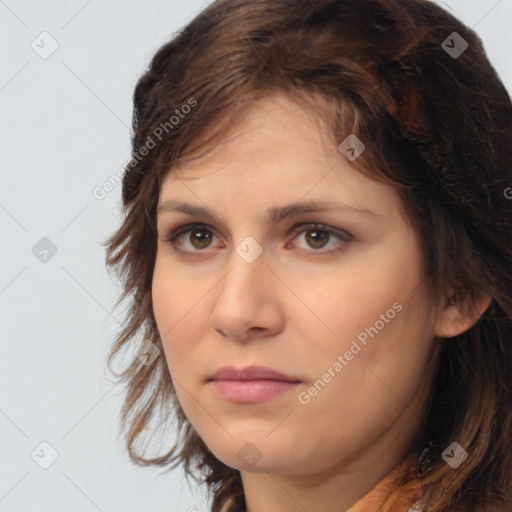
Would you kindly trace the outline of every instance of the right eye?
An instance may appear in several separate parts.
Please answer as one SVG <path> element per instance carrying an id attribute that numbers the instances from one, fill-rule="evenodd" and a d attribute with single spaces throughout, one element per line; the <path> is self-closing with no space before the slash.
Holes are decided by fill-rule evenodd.
<path id="1" fill-rule="evenodd" d="M 203 250 L 208 248 L 211 243 L 212 237 L 215 237 L 212 231 L 207 225 L 194 223 L 181 226 L 174 230 L 170 236 L 164 241 L 169 244 L 178 252 L 200 252 Z M 183 235 L 188 233 L 191 233 L 185 240 L 190 246 L 183 248 Z"/>

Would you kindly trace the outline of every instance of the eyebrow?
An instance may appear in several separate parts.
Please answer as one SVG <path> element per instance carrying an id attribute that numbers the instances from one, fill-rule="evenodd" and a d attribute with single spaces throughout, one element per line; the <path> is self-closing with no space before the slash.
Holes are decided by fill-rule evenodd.
<path id="1" fill-rule="evenodd" d="M 364 208 L 358 208 L 346 204 L 328 201 L 308 201 L 310 202 L 294 203 L 287 205 L 269 208 L 266 213 L 265 220 L 268 224 L 278 223 L 284 219 L 306 213 L 337 211 L 375 217 L 382 217 L 382 215 L 372 210 Z M 185 203 L 177 200 L 167 200 L 162 202 L 157 211 L 157 215 L 167 212 L 181 212 L 193 216 L 198 216 L 210 219 L 216 219 L 222 222 L 220 218 L 208 208 L 202 206 Z"/>

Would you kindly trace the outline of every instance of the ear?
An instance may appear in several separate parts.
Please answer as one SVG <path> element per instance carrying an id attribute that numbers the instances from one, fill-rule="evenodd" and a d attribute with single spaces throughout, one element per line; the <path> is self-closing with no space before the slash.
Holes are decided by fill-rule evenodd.
<path id="1" fill-rule="evenodd" d="M 475 298 L 472 298 L 470 293 L 461 295 L 450 292 L 447 297 L 443 297 L 443 302 L 440 307 L 436 321 L 435 336 L 441 338 L 447 338 L 454 337 L 466 331 L 476 324 L 480 317 L 487 309 L 491 302 L 491 297 L 482 292 Z"/>

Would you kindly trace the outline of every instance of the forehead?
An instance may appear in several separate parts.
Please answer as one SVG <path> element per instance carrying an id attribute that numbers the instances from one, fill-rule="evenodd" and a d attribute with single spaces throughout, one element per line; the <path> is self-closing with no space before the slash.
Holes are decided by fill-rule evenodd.
<path id="1" fill-rule="evenodd" d="M 224 131 L 220 132 L 214 144 L 201 151 L 200 155 L 179 163 L 166 176 L 162 184 L 160 201 L 193 199 L 216 205 L 225 201 L 233 201 L 236 196 L 243 195 L 250 198 L 256 204 L 273 204 L 323 200 L 331 202 L 342 202 L 355 208 L 370 209 L 371 204 L 378 210 L 385 211 L 396 206 L 398 199 L 397 193 L 388 185 L 374 181 L 354 168 L 340 150 L 320 118 L 313 111 L 282 93 L 260 99 L 253 104 Z M 206 140 L 214 131 L 202 133 L 201 138 Z"/>
<path id="2" fill-rule="evenodd" d="M 206 164 L 221 158 L 224 162 L 230 158 L 250 155 L 259 152 L 258 157 L 261 158 L 271 150 L 275 153 L 285 153 L 291 149 L 293 153 L 308 151 L 318 153 L 323 149 L 329 149 L 331 154 L 340 157 L 332 150 L 336 142 L 324 140 L 331 135 L 323 128 L 322 117 L 319 107 L 314 111 L 300 103 L 289 95 L 282 92 L 274 92 L 230 113 L 229 125 L 222 119 L 202 130 L 189 145 L 190 149 L 182 162 L 175 167 L 175 171 L 186 170 L 189 174 L 196 169 L 203 170 Z M 208 138 L 215 136 L 213 143 L 207 143 Z M 321 99 L 314 100 L 321 103 Z"/>

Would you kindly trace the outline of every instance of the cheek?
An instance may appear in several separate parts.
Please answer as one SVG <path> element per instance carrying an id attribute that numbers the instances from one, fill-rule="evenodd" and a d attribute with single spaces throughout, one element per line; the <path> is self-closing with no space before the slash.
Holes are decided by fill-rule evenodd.
<path id="1" fill-rule="evenodd" d="M 306 303 L 315 305 L 314 309 L 316 316 L 303 315 L 297 328 L 306 344 L 301 358 L 308 361 L 309 371 L 307 375 L 317 380 L 342 357 L 343 370 L 338 369 L 337 375 L 344 375 L 343 379 L 334 379 L 332 389 L 344 396 L 348 389 L 352 398 L 365 400 L 374 393 L 373 382 L 379 377 L 371 376 L 370 369 L 393 384 L 401 374 L 407 374 L 414 384 L 416 377 L 414 367 L 418 368 L 424 365 L 432 345 L 434 321 L 427 295 L 420 285 L 424 279 L 420 247 L 414 238 L 404 238 L 401 244 L 384 248 L 378 258 L 373 255 L 371 261 L 359 256 L 352 261 L 349 272 L 342 269 L 321 282 L 323 286 L 308 290 L 306 280 L 296 289 Z"/>
<path id="2" fill-rule="evenodd" d="M 430 376 L 427 368 L 432 341 L 430 336 L 428 315 L 423 313 L 416 303 L 408 302 L 391 319 L 392 313 L 387 318 L 389 323 L 377 323 L 380 313 L 386 314 L 388 303 L 384 300 L 381 308 L 372 306 L 372 310 L 359 314 L 359 321 L 367 324 L 361 329 L 354 329 L 349 314 L 344 319 L 338 317 L 338 339 L 332 343 L 303 354 L 308 361 L 310 379 L 301 397 L 303 405 L 296 406 L 296 419 L 301 431 L 301 437 L 318 437 L 319 430 L 330 441 L 329 446 L 315 447 L 313 451 L 324 449 L 326 455 L 333 446 L 339 446 L 342 453 L 349 446 L 361 446 L 370 442 L 396 423 L 405 414 L 403 421 L 414 422 L 417 405 L 429 390 Z M 360 342 L 357 336 L 364 333 L 365 343 Z M 312 417 L 316 418 L 315 422 L 308 421 Z"/>
<path id="3" fill-rule="evenodd" d="M 407 316 L 416 316 L 413 310 L 407 307 L 414 296 L 414 291 L 421 279 L 421 275 L 413 269 L 403 272 L 393 272 L 384 266 L 373 265 L 369 271 L 368 267 L 359 269 L 350 268 L 350 272 L 340 271 L 337 276 L 334 272 L 328 279 L 315 282 L 319 285 L 312 289 L 310 281 L 306 280 L 302 283 L 298 280 L 294 290 L 303 300 L 304 304 L 311 304 L 314 315 L 305 310 L 302 304 L 297 304 L 295 313 L 290 312 L 299 322 L 303 333 L 309 333 L 308 337 L 316 342 L 310 346 L 311 351 L 316 350 L 320 352 L 324 349 L 328 351 L 348 349 L 351 341 L 359 338 L 363 342 L 370 337 L 370 333 L 376 334 L 375 328 L 379 334 L 399 328 L 402 319 Z M 304 314 L 297 314 L 300 308 L 304 309 Z"/>
<path id="4" fill-rule="evenodd" d="M 157 326 L 162 342 L 170 371 L 173 374 L 189 360 L 193 361 L 196 345 L 194 341 L 198 339 L 200 324 L 197 320 L 199 315 L 205 315 L 204 306 L 201 302 L 202 297 L 198 289 L 198 285 L 181 277 L 178 273 L 168 269 L 164 262 L 157 257 L 153 276 L 152 289 L 152 296 L 153 310 Z"/>
<path id="5" fill-rule="evenodd" d="M 325 318 L 336 335 L 320 336 L 310 327 L 304 326 L 312 342 L 302 356 L 308 362 L 311 387 L 320 380 L 328 384 L 319 383 L 319 392 L 308 407 L 320 415 L 328 411 L 332 421 L 346 421 L 356 410 L 363 430 L 365 423 L 387 424 L 389 417 L 395 415 L 406 402 L 414 398 L 414 391 L 427 382 L 427 367 L 433 342 L 434 319 L 428 304 L 426 294 L 420 290 L 411 294 L 415 287 L 407 275 L 405 279 L 397 279 L 391 288 L 389 280 L 384 284 L 374 286 L 371 295 L 360 287 L 344 288 L 341 310 L 330 305 L 324 309 Z M 333 379 L 328 375 L 329 370 L 336 375 Z"/>

